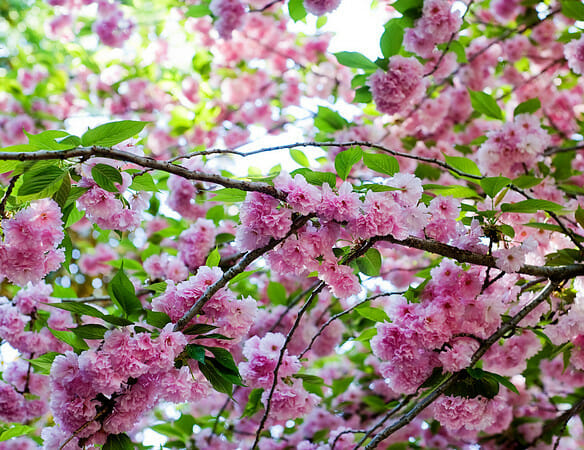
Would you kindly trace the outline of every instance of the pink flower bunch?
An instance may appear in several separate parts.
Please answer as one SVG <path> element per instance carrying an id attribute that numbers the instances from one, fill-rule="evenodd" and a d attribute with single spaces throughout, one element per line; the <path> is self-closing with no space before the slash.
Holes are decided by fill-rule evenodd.
<path id="1" fill-rule="evenodd" d="M 347 182 L 343 182 L 335 193 L 327 183 L 322 184 L 322 198 L 316 212 L 320 218 L 326 221 L 334 220 L 338 222 L 342 222 L 351 220 L 357 217 L 361 203 L 359 196 L 356 192 L 353 192 L 353 186 Z"/>
<path id="2" fill-rule="evenodd" d="M 200 204 L 196 202 L 196 196 L 199 192 L 192 181 L 187 180 L 181 177 L 172 174 L 169 178 L 167 183 L 169 188 L 168 206 L 188 220 L 196 220 L 205 216 L 208 206 L 207 204 Z M 195 171 L 201 167 L 191 167 L 188 168 Z"/>
<path id="3" fill-rule="evenodd" d="M 118 8 L 116 3 L 110 3 L 106 0 L 100 0 L 98 10 L 99 18 L 93 24 L 92 29 L 99 37 L 102 43 L 111 47 L 122 47 L 125 42 L 130 37 L 135 25 L 132 21 L 126 18 L 121 10 Z"/>
<path id="4" fill-rule="evenodd" d="M 274 186 L 287 194 L 286 202 L 297 212 L 304 215 L 316 212 L 322 200 L 322 194 L 316 186 L 309 184 L 301 174 L 298 174 L 292 179 L 288 173 L 282 172 L 279 176 L 274 179 Z"/>
<path id="5" fill-rule="evenodd" d="M 103 229 L 118 230 L 122 231 L 135 229 L 140 225 L 142 212 L 148 205 L 146 198 L 142 195 L 133 196 L 129 203 L 131 208 L 125 208 L 123 202 L 116 197 L 124 192 L 131 183 L 131 176 L 125 172 L 121 172 L 122 180 L 122 184 L 117 186 L 118 193 L 110 192 L 100 187 L 90 177 L 90 172 L 87 167 L 83 167 L 83 178 L 78 182 L 78 186 L 88 188 L 88 191 L 83 194 L 77 201 L 80 208 L 86 212 L 88 219 L 96 224 Z M 102 161 L 97 159 L 91 160 L 96 164 Z"/>
<path id="6" fill-rule="evenodd" d="M 358 294 L 362 289 L 359 278 L 353 273 L 353 269 L 349 266 L 340 264 L 334 259 L 327 259 L 318 268 L 318 278 L 325 281 L 333 294 L 340 299 L 344 299 L 352 295 Z"/>
<path id="7" fill-rule="evenodd" d="M 215 27 L 221 38 L 226 39 L 231 39 L 232 33 L 233 31 L 242 27 L 244 22 L 245 8 L 240 0 L 212 0 L 209 6 L 212 13 L 219 18 L 215 23 Z"/>
<path id="8" fill-rule="evenodd" d="M 424 58 L 429 58 L 436 44 L 442 43 L 448 41 L 452 35 L 458 31 L 462 23 L 462 19 L 458 13 L 451 10 L 452 2 L 448 0 L 425 0 L 423 6 L 422 17 L 416 21 L 415 28 L 411 28 L 406 31 L 404 38 L 404 48 L 408 51 L 415 53 Z"/>
<path id="9" fill-rule="evenodd" d="M 116 434 L 131 429 L 142 415 L 162 400 L 175 401 L 191 401 L 199 399 L 207 389 L 206 382 L 194 381 L 186 366 L 180 371 L 174 367 L 174 360 L 182 351 L 187 343 L 186 337 L 181 333 L 172 331 L 172 324 L 168 324 L 155 339 L 147 332 L 133 332 L 128 329 L 115 329 L 107 332 L 100 347 L 82 352 L 79 356 L 70 351 L 56 357 L 51 368 L 50 381 L 52 393 L 51 408 L 55 421 L 63 430 L 72 433 L 84 426 L 77 436 L 98 443 L 108 434 Z M 95 420 L 98 413 L 105 408 L 111 408 L 111 414 L 101 421 Z"/>
<path id="10" fill-rule="evenodd" d="M 452 430 L 458 430 L 462 429 L 471 430 L 484 430 L 494 423 L 497 417 L 489 406 L 493 402 L 483 397 L 467 398 L 455 396 L 441 396 L 433 403 L 434 418 L 440 422 L 446 428 Z"/>
<path id="11" fill-rule="evenodd" d="M 341 4 L 341 0 L 304 0 L 304 6 L 307 12 L 315 15 L 320 16 L 333 11 Z"/>
<path id="12" fill-rule="evenodd" d="M 47 406 L 46 402 L 40 399 L 27 400 L 24 395 L 20 393 L 11 385 L 0 381 L 0 419 L 4 422 L 12 422 L 23 423 L 27 421 L 32 420 L 44 414 L 47 410 Z"/>
<path id="13" fill-rule="evenodd" d="M 234 293 L 228 289 L 222 288 L 206 303 L 202 310 L 203 314 L 195 321 L 212 324 L 219 327 L 218 332 L 233 339 L 227 343 L 233 345 L 246 335 L 253 322 L 257 309 L 256 301 L 251 298 L 237 299 Z M 210 268 L 202 265 L 198 270 L 196 275 L 191 277 L 187 280 L 176 285 L 169 279 L 166 291 L 152 301 L 152 310 L 165 312 L 173 322 L 177 322 L 195 303 L 204 293 L 206 289 L 218 280 L 224 273 L 217 267 Z"/>
<path id="14" fill-rule="evenodd" d="M 159 255 L 155 254 L 146 259 L 143 264 L 144 269 L 149 276 L 151 280 L 165 280 L 169 279 L 176 283 L 184 280 L 188 277 L 189 273 L 188 269 L 182 261 L 177 257 L 163 253 Z"/>
<path id="15" fill-rule="evenodd" d="M 280 333 L 267 333 L 261 339 L 257 335 L 253 336 L 245 342 L 243 349 L 243 354 L 248 361 L 239 363 L 239 369 L 242 377 L 249 386 L 255 388 L 260 387 L 269 390 L 273 383 L 275 370 L 281 349 L 285 341 L 285 336 Z M 281 365 L 278 372 L 278 376 L 282 378 L 288 377 L 298 372 L 301 368 L 301 364 L 296 356 L 292 356 L 288 354 L 288 350 L 285 350 Z"/>
<path id="16" fill-rule="evenodd" d="M 118 258 L 118 256 L 114 250 L 109 246 L 102 243 L 98 243 L 95 248 L 95 254 L 90 254 L 84 253 L 81 257 L 78 262 L 79 267 L 82 272 L 90 276 L 96 276 L 101 274 L 106 275 L 112 272 L 113 267 L 106 263 Z"/>
<path id="17" fill-rule="evenodd" d="M 290 229 L 292 223 L 291 216 L 291 210 L 284 207 L 280 207 L 280 202 L 272 197 L 268 195 L 257 192 L 251 192 L 247 194 L 246 199 L 240 209 L 240 219 L 242 225 L 238 228 L 236 236 L 236 241 L 239 247 L 243 250 L 252 250 L 264 246 L 269 242 L 271 238 L 279 239 L 284 237 Z"/>
<path id="18" fill-rule="evenodd" d="M 575 39 L 565 44 L 564 49 L 564 55 L 567 59 L 568 65 L 573 72 L 580 75 L 584 74 L 584 35 L 578 39 Z"/>
<path id="19" fill-rule="evenodd" d="M 538 353 L 542 347 L 539 338 L 531 331 L 527 330 L 523 330 L 520 335 L 516 335 L 504 341 L 503 345 L 496 345 L 490 348 L 483 360 L 485 370 L 503 375 L 511 376 L 522 373 L 527 367 L 527 360 Z"/>
<path id="20" fill-rule="evenodd" d="M 524 173 L 525 168 L 531 168 L 543 156 L 543 152 L 551 143 L 550 136 L 541 128 L 538 117 L 528 114 L 519 114 L 512 122 L 506 123 L 498 130 L 487 132 L 488 139 L 481 145 L 477 153 L 478 163 L 482 173 L 491 176 L 500 175 L 514 177 Z"/>
<path id="21" fill-rule="evenodd" d="M 212 221 L 207 219 L 199 219 L 193 224 L 180 234 L 178 248 L 179 252 L 178 257 L 191 272 L 195 272 L 197 268 L 204 264 L 209 253 L 213 248 L 215 244 L 215 237 L 216 229 Z"/>
<path id="22" fill-rule="evenodd" d="M 291 419 L 301 417 L 309 413 L 322 400 L 317 395 L 309 393 L 305 390 L 300 379 L 294 378 L 290 384 L 279 382 L 272 396 L 270 414 L 267 422 L 272 425 L 277 424 L 282 424 Z M 269 390 L 264 390 L 261 399 L 263 404 L 266 405 L 269 393 Z"/>
<path id="23" fill-rule="evenodd" d="M 58 269 L 64 260 L 64 250 L 57 247 L 65 236 L 62 229 L 61 212 L 59 207 L 52 199 L 43 199 L 31 203 L 29 207 L 18 212 L 13 218 L 2 220 L 2 227 L 4 235 L 4 241 L 0 243 L 0 276 L 4 276 L 14 283 L 22 286 L 29 282 L 38 282 L 48 273 Z"/>
<path id="24" fill-rule="evenodd" d="M 423 80 L 424 68 L 415 58 L 407 58 L 397 55 L 390 58 L 387 72 L 380 70 L 377 71 L 370 76 L 367 82 L 371 89 L 372 96 L 378 110 L 383 113 L 390 114 L 402 113 L 407 110 L 409 106 L 421 100 L 425 91 L 425 84 Z"/>

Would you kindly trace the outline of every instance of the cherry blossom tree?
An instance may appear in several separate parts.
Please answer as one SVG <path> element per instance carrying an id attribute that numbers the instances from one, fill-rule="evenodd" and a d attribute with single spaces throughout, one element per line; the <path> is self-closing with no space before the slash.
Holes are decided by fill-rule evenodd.
<path id="1" fill-rule="evenodd" d="M 332 450 L 366 448 L 581 448 L 584 444 L 584 88 L 584 4 L 578 0 L 376 0 L 361 5 L 385 21 L 375 61 L 356 51 L 330 52 L 331 34 L 323 31 L 328 17 L 350 0 L 10 0 L 0 7 L 0 227 L 0 449 L 148 448 L 148 435 L 162 435 L 164 448 Z"/>

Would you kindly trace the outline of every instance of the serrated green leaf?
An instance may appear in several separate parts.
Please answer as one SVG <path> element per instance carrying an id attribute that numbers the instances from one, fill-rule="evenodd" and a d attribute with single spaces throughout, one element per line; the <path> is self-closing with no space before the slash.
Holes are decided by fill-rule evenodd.
<path id="1" fill-rule="evenodd" d="M 349 124 L 347 120 L 342 117 L 339 113 L 329 108 L 323 106 L 319 106 L 317 115 L 315 116 L 314 123 L 316 127 L 320 130 L 324 132 L 332 132 L 340 130 L 348 126 Z"/>
<path id="2" fill-rule="evenodd" d="M 47 303 L 47 305 L 74 313 L 80 315 L 86 315 L 92 317 L 103 318 L 104 314 L 97 309 L 89 305 L 80 302 L 72 301 L 71 302 L 55 303 Z"/>
<path id="3" fill-rule="evenodd" d="M 57 352 L 48 352 L 34 359 L 26 360 L 31 363 L 32 367 L 34 368 L 36 372 L 44 375 L 48 375 L 50 373 L 50 369 L 54 360 L 56 356 L 61 354 Z"/>
<path id="4" fill-rule="evenodd" d="M 363 153 L 360 147 L 351 147 L 350 149 L 340 152 L 335 158 L 335 168 L 338 174 L 341 179 L 345 180 L 350 172 L 354 164 L 360 161 Z"/>
<path id="5" fill-rule="evenodd" d="M 0 441 L 6 441 L 13 438 L 29 434 L 35 430 L 35 427 L 30 426 L 17 423 L 12 423 L 9 428 L 3 430 L 0 434 Z M 7 448 L 11 448 L 9 444 Z"/>
<path id="6" fill-rule="evenodd" d="M 260 388 L 256 388 L 251 391 L 248 397 L 248 400 L 246 404 L 243 412 L 239 419 L 247 417 L 251 417 L 255 415 L 259 411 L 262 409 L 261 397 L 265 389 Z"/>
<path id="7" fill-rule="evenodd" d="M 49 331 L 59 340 L 71 346 L 75 351 L 79 351 L 88 350 L 89 347 L 82 338 L 79 337 L 74 333 L 70 331 L 52 330 L 54 329 L 49 328 Z"/>
<path id="8" fill-rule="evenodd" d="M 560 0 L 561 10 L 562 14 L 572 19 L 579 20 L 584 20 L 584 4 L 579 0 Z"/>
<path id="9" fill-rule="evenodd" d="M 205 377 L 211 384 L 215 390 L 219 392 L 224 393 L 230 396 L 232 395 L 232 387 L 233 383 L 225 379 L 208 358 L 204 363 L 198 363 L 199 368 L 201 372 Z"/>
<path id="10" fill-rule="evenodd" d="M 291 157 L 295 162 L 304 167 L 309 167 L 310 163 L 308 159 L 305 154 L 301 150 L 295 149 L 290 149 L 289 153 Z"/>
<path id="11" fill-rule="evenodd" d="M 134 286 L 122 269 L 120 269 L 109 284 L 108 289 L 113 300 L 123 312 L 126 318 L 135 313 L 142 311 L 142 306 L 140 300 L 136 297 Z"/>
<path id="12" fill-rule="evenodd" d="M 185 348 L 187 355 L 192 359 L 204 364 L 205 362 L 205 348 L 202 346 L 194 344 L 188 344 Z"/>
<path id="13" fill-rule="evenodd" d="M 69 328 L 75 335 L 83 339 L 88 339 L 92 340 L 99 339 L 97 340 L 103 339 L 104 335 L 109 329 L 99 324 L 86 324 L 84 325 L 80 325 L 75 328 Z"/>
<path id="14" fill-rule="evenodd" d="M 182 331 L 183 334 L 188 335 L 198 335 L 208 333 L 208 332 L 218 328 L 218 327 L 213 325 L 207 324 L 194 324 L 187 327 L 183 330 Z"/>
<path id="15" fill-rule="evenodd" d="M 514 117 L 520 114 L 529 113 L 527 114 L 532 114 L 537 111 L 541 106 L 541 101 L 537 98 L 532 98 L 521 103 L 515 108 L 513 113 Z"/>
<path id="16" fill-rule="evenodd" d="M 353 52 L 343 51 L 341 52 L 333 53 L 339 63 L 347 67 L 363 69 L 369 71 L 374 71 L 380 68 L 365 56 L 358 52 Z"/>
<path id="17" fill-rule="evenodd" d="M 365 254 L 356 260 L 358 266 L 360 271 L 366 275 L 371 276 L 378 276 L 380 271 L 382 261 L 381 256 L 378 250 L 374 248 L 370 248 Z"/>
<path id="18" fill-rule="evenodd" d="M 214 196 L 211 200 L 227 203 L 235 203 L 244 201 L 246 197 L 247 193 L 239 189 L 231 188 L 224 188 L 226 189 L 221 189 L 213 192 Z"/>
<path id="19" fill-rule="evenodd" d="M 496 119 L 503 120 L 503 113 L 501 109 L 498 105 L 494 98 L 487 94 L 481 91 L 475 91 L 468 89 L 471 100 L 471 103 L 474 110 L 489 117 L 495 118 Z"/>
<path id="20" fill-rule="evenodd" d="M 357 338 L 354 339 L 357 341 L 366 342 L 370 341 L 370 339 L 377 335 L 377 329 L 375 328 L 365 329 Z"/>
<path id="21" fill-rule="evenodd" d="M 20 163 L 19 161 L 15 161 L 7 160 L 5 161 L 0 161 L 0 174 L 3 174 L 7 172 L 13 171 Z"/>
<path id="22" fill-rule="evenodd" d="M 154 311 L 146 309 L 146 322 L 151 325 L 161 329 L 169 323 L 172 322 L 170 318 L 167 314 L 163 312 Z M 151 288 L 151 286 L 148 287 Z"/>
<path id="23" fill-rule="evenodd" d="M 375 322 L 390 322 L 389 318 L 386 313 L 382 309 L 364 305 L 354 309 L 359 315 Z"/>
<path id="24" fill-rule="evenodd" d="M 115 168 L 109 165 L 105 164 L 98 164 L 91 168 L 91 173 L 94 180 L 98 185 L 100 187 L 107 191 L 115 193 L 119 192 L 118 188 L 114 185 L 114 181 L 116 183 L 122 184 L 123 181 L 120 172 Z"/>
<path id="25" fill-rule="evenodd" d="M 288 3 L 288 11 L 291 19 L 295 22 L 299 21 L 305 18 L 307 14 L 307 12 L 304 6 L 303 0 L 290 0 Z"/>
<path id="26" fill-rule="evenodd" d="M 209 267 L 216 267 L 220 264 L 221 256 L 217 247 L 212 251 L 211 251 L 207 257 L 205 265 Z"/>
<path id="27" fill-rule="evenodd" d="M 67 142 L 57 142 L 57 139 L 62 139 L 69 136 L 68 132 L 57 130 L 47 130 L 35 135 L 29 133 L 25 131 L 25 135 L 28 137 L 29 145 L 35 146 L 35 150 L 67 150 L 78 146 L 78 144 Z"/>
<path id="28" fill-rule="evenodd" d="M 303 175 L 307 182 L 314 185 L 321 186 L 326 182 L 332 188 L 336 186 L 336 178 L 335 174 L 328 172 L 323 172 L 313 171 L 309 169 L 305 168 L 300 168 L 302 169 L 297 169 L 289 174 L 293 177 L 297 174 Z"/>
<path id="29" fill-rule="evenodd" d="M 484 191 L 489 197 L 493 198 L 506 186 L 512 181 L 508 178 L 504 177 L 490 177 L 486 178 L 482 178 L 479 182 Z"/>
<path id="30" fill-rule="evenodd" d="M 404 30 L 399 19 L 392 19 L 385 25 L 385 29 L 380 39 L 380 46 L 382 53 L 385 58 L 389 58 L 394 55 L 398 54 L 401 48 L 404 34 Z"/>
<path id="31" fill-rule="evenodd" d="M 550 211 L 557 212 L 563 210 L 563 206 L 551 201 L 538 199 L 530 199 L 522 201 L 513 204 L 505 203 L 501 205 L 501 211 L 505 212 L 526 213 L 535 213 L 538 211 Z"/>
<path id="32" fill-rule="evenodd" d="M 524 175 L 517 178 L 512 181 L 513 184 L 521 189 L 528 189 L 535 186 L 539 184 L 543 181 L 543 178 L 539 178 L 532 176 L 528 175 Z"/>
<path id="33" fill-rule="evenodd" d="M 583 228 L 584 228 L 584 209 L 582 209 L 579 205 L 577 209 L 575 212 L 575 218 L 579 225 Z"/>
<path id="34" fill-rule="evenodd" d="M 446 163 L 452 167 L 466 174 L 477 176 L 481 176 L 481 172 L 475 162 L 465 157 L 452 156 L 444 155 Z"/>
<path id="35" fill-rule="evenodd" d="M 149 122 L 123 120 L 125 121 L 112 122 L 101 125 L 84 133 L 81 139 L 83 146 L 95 146 L 110 147 L 134 136 L 140 132 Z"/>
<path id="36" fill-rule="evenodd" d="M 363 162 L 365 166 L 374 171 L 377 172 L 392 176 L 399 171 L 399 164 L 396 158 L 390 155 L 386 154 L 379 154 L 363 152 Z"/>
<path id="37" fill-rule="evenodd" d="M 211 352 L 215 356 L 216 362 L 222 366 L 235 374 L 239 374 L 238 368 L 234 361 L 233 357 L 229 351 L 223 348 L 219 347 L 206 347 L 207 350 Z"/>
<path id="38" fill-rule="evenodd" d="M 67 173 L 67 171 L 55 165 L 36 165 L 29 171 L 25 172 L 22 183 L 18 191 L 18 196 L 27 196 L 40 193 L 54 186 L 56 191 L 62 179 Z"/>
<path id="39" fill-rule="evenodd" d="M 111 434 L 107 436 L 107 440 L 103 446 L 103 450 L 131 450 L 135 449 L 135 446 L 128 435 L 123 433 L 121 434 Z"/>
<path id="40" fill-rule="evenodd" d="M 153 178 L 149 173 L 145 173 L 134 177 L 132 184 L 130 185 L 130 189 L 137 191 L 157 192 L 160 190 L 156 186 Z"/>
<path id="41" fill-rule="evenodd" d="M 193 5 L 189 6 L 185 14 L 186 17 L 190 17 L 197 18 L 203 17 L 211 15 L 211 9 L 210 11 L 209 6 L 210 5 L 202 3 L 204 4 Z"/>
<path id="42" fill-rule="evenodd" d="M 283 305 L 287 303 L 287 294 L 286 290 L 282 284 L 278 282 L 271 281 L 268 285 L 267 290 L 267 294 L 272 304 L 277 305 Z"/>
<path id="43" fill-rule="evenodd" d="M 353 99 L 353 103 L 370 103 L 372 100 L 372 94 L 370 90 L 369 86 L 362 86 L 355 90 L 355 94 Z"/>

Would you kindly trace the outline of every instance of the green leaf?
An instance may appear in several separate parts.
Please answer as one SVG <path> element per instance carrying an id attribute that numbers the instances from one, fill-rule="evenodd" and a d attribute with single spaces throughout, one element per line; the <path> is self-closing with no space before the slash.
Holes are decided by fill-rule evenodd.
<path id="1" fill-rule="evenodd" d="M 484 191 L 489 197 L 493 198 L 506 186 L 512 181 L 508 178 L 504 177 L 487 177 L 489 178 L 484 178 L 480 180 L 480 184 Z"/>
<path id="2" fill-rule="evenodd" d="M 244 201 L 246 197 L 246 192 L 239 189 L 233 188 L 224 188 L 226 189 L 221 189 L 213 192 L 214 196 L 211 200 L 216 201 L 228 203 L 235 203 Z"/>
<path id="3" fill-rule="evenodd" d="M 122 184 L 123 180 L 121 175 L 119 171 L 112 166 L 105 164 L 98 164 L 91 168 L 91 173 L 94 180 L 98 185 L 100 187 L 107 191 L 115 193 L 119 192 L 118 188 L 114 184 L 114 182 Z"/>
<path id="4" fill-rule="evenodd" d="M 320 130 L 324 132 L 332 132 L 340 130 L 348 126 L 349 124 L 347 120 L 342 117 L 339 113 L 334 111 L 329 108 L 323 106 L 319 106 L 317 115 L 315 117 L 314 121 L 314 125 Z"/>
<path id="5" fill-rule="evenodd" d="M 354 340 L 364 342 L 369 342 L 371 338 L 372 338 L 377 335 L 377 329 L 375 328 L 370 328 L 365 330 Z"/>
<path id="6" fill-rule="evenodd" d="M 404 34 L 404 30 L 399 19 L 391 19 L 385 26 L 385 30 L 380 39 L 380 46 L 382 53 L 385 58 L 389 58 L 394 55 L 398 54 L 401 48 Z"/>
<path id="7" fill-rule="evenodd" d="M 217 326 L 206 324 L 194 324 L 187 327 L 183 330 L 182 331 L 183 334 L 188 335 L 198 335 L 208 333 L 208 332 L 218 328 Z"/>
<path id="8" fill-rule="evenodd" d="M 120 269 L 109 284 L 108 289 L 113 300 L 122 310 L 126 318 L 135 313 L 142 311 L 142 306 L 140 301 L 137 297 L 132 283 L 122 269 Z"/>
<path id="9" fill-rule="evenodd" d="M 208 358 L 204 363 L 198 363 L 199 368 L 202 373 L 205 377 L 211 384 L 216 391 L 227 394 L 230 396 L 232 395 L 232 383 L 228 380 L 224 378 L 218 370 Z"/>
<path id="10" fill-rule="evenodd" d="M 205 362 L 205 348 L 202 346 L 194 344 L 188 344 L 185 348 L 187 355 L 192 359 L 204 364 Z"/>
<path id="11" fill-rule="evenodd" d="M 35 150 L 65 150 L 77 147 L 78 144 L 67 142 L 57 142 L 56 139 L 62 139 L 69 136 L 68 132 L 56 130 L 47 130 L 35 135 L 30 134 L 25 131 L 25 133 L 29 140 L 29 144 L 35 147 Z"/>
<path id="12" fill-rule="evenodd" d="M 486 372 L 487 376 L 497 381 L 497 382 L 516 394 L 519 395 L 519 392 L 516 386 L 509 380 L 507 378 L 495 373 L 490 372 Z"/>
<path id="13" fill-rule="evenodd" d="M 296 149 L 290 149 L 290 155 L 293 160 L 300 165 L 304 167 L 309 167 L 310 163 L 308 159 L 304 153 L 300 150 Z"/>
<path id="14" fill-rule="evenodd" d="M 185 14 L 186 17 L 190 17 L 197 18 L 203 17 L 211 15 L 211 11 L 208 4 L 200 4 L 198 5 L 193 5 L 189 6 Z"/>
<path id="15" fill-rule="evenodd" d="M 57 188 L 63 177 L 69 172 L 55 165 L 35 165 L 32 169 L 24 174 L 22 184 L 18 191 L 18 196 L 27 196 L 40 193 L 51 187 Z"/>
<path id="16" fill-rule="evenodd" d="M 140 132 L 149 122 L 124 120 L 122 121 L 107 123 L 85 132 L 81 138 L 82 144 L 85 146 L 97 146 L 110 147 L 134 136 Z"/>
<path id="17" fill-rule="evenodd" d="M 394 9 L 403 14 L 407 11 L 414 9 L 419 9 L 421 14 L 421 10 L 423 6 L 423 0 L 398 0 L 391 4 Z"/>
<path id="18" fill-rule="evenodd" d="M 346 392 L 350 385 L 354 379 L 353 375 L 352 377 L 347 377 L 338 379 L 334 379 L 332 383 L 332 397 L 336 397 L 340 394 Z"/>
<path id="19" fill-rule="evenodd" d="M 54 329 L 49 328 L 49 331 L 59 340 L 71 346 L 75 351 L 79 351 L 88 350 L 89 347 L 82 338 L 78 337 L 77 335 L 70 331 L 52 330 Z"/>
<path id="20" fill-rule="evenodd" d="M 309 169 L 305 168 L 300 168 L 302 169 L 297 169 L 290 173 L 293 178 L 297 173 L 303 175 L 307 182 L 311 184 L 321 186 L 324 182 L 328 183 L 331 188 L 336 187 L 336 178 L 335 174 L 328 172 L 321 172 L 313 171 Z"/>
<path id="21" fill-rule="evenodd" d="M 581 0 L 560 0 L 561 10 L 562 14 L 570 18 L 577 20 L 584 20 L 584 5 Z"/>
<path id="22" fill-rule="evenodd" d="M 127 434 L 121 433 L 123 434 L 111 434 L 107 436 L 107 439 L 102 449 L 105 450 L 132 450 L 136 447 Z"/>
<path id="23" fill-rule="evenodd" d="M 84 325 L 79 325 L 78 327 L 68 329 L 71 331 L 77 336 L 83 339 L 96 339 L 101 340 L 109 329 L 101 325 L 95 324 L 86 324 Z"/>
<path id="24" fill-rule="evenodd" d="M 56 356 L 60 355 L 60 353 L 54 352 L 49 352 L 42 355 L 37 358 L 31 360 L 27 360 L 32 366 L 36 372 L 45 375 L 49 375 L 52 364 Z"/>
<path id="25" fill-rule="evenodd" d="M 206 259 L 206 261 L 205 265 L 209 267 L 216 267 L 218 266 L 221 259 L 221 257 L 217 247 L 212 251 L 210 252 Z"/>
<path id="26" fill-rule="evenodd" d="M 62 138 L 58 138 L 54 140 L 61 145 L 66 145 L 70 147 L 68 148 L 74 148 L 82 145 L 82 143 L 80 137 L 73 135 L 69 135 Z"/>
<path id="27" fill-rule="evenodd" d="M 131 185 L 130 184 L 130 188 L 136 191 L 140 191 L 157 192 L 159 191 L 155 184 L 154 180 L 148 172 L 143 174 L 135 177 Z"/>
<path id="28" fill-rule="evenodd" d="M 513 116 L 516 117 L 517 115 L 525 113 L 532 114 L 537 111 L 541 106 L 541 101 L 537 98 L 532 98 L 521 103 L 514 109 Z"/>
<path id="29" fill-rule="evenodd" d="M 288 10 L 290 17 L 294 22 L 298 22 L 306 17 L 307 13 L 302 0 L 290 0 L 288 4 Z"/>
<path id="30" fill-rule="evenodd" d="M 399 171 L 399 164 L 396 158 L 390 155 L 386 154 L 381 154 L 363 152 L 363 163 L 370 169 L 377 172 L 392 176 Z"/>
<path id="31" fill-rule="evenodd" d="M 75 203 L 71 203 L 67 208 L 69 209 L 69 213 L 65 216 L 67 217 L 65 224 L 65 228 L 67 228 L 71 226 L 76 223 L 84 217 L 85 213 L 84 211 L 80 211 L 75 205 Z"/>
<path id="32" fill-rule="evenodd" d="M 335 168 L 339 177 L 345 180 L 350 172 L 353 165 L 360 161 L 363 153 L 360 147 L 351 147 L 350 149 L 340 152 L 335 158 Z"/>
<path id="33" fill-rule="evenodd" d="M 584 228 L 584 209 L 582 209 L 579 205 L 577 209 L 575 212 L 575 218 L 579 225 L 583 228 Z"/>
<path id="34" fill-rule="evenodd" d="M 362 86 L 355 90 L 355 95 L 353 101 L 353 103 L 370 103 L 372 100 L 372 94 L 370 90 L 369 86 Z"/>
<path id="35" fill-rule="evenodd" d="M 151 325 L 161 329 L 169 323 L 172 322 L 170 318 L 166 313 L 149 310 L 147 308 L 146 313 L 146 322 Z"/>
<path id="36" fill-rule="evenodd" d="M 68 199 L 71 188 L 71 177 L 67 174 L 62 180 L 59 188 L 53 196 L 53 200 L 58 204 L 61 209 L 63 209 Z"/>
<path id="37" fill-rule="evenodd" d="M 468 60 L 466 55 L 465 48 L 459 41 L 455 40 L 450 43 L 449 49 L 456 54 L 457 58 L 456 58 L 458 63 L 460 64 L 464 63 L 468 63 Z"/>
<path id="38" fill-rule="evenodd" d="M 240 418 L 241 419 L 245 417 L 251 417 L 257 413 L 258 411 L 262 409 L 261 397 L 265 389 L 260 388 L 256 388 L 251 391 L 249 395 L 248 400 L 246 404 L 243 412 Z"/>
<path id="39" fill-rule="evenodd" d="M 380 68 L 365 56 L 358 52 L 350 52 L 345 51 L 341 52 L 333 53 L 339 63 L 340 64 L 349 67 L 354 68 L 358 68 L 363 69 L 369 71 L 374 71 Z"/>
<path id="40" fill-rule="evenodd" d="M 5 161 L 0 161 L 0 174 L 1 174 L 12 171 L 20 164 L 20 161 L 12 161 L 9 160 Z"/>
<path id="41" fill-rule="evenodd" d="M 480 198 L 477 192 L 471 188 L 465 186 L 451 185 L 445 186 L 433 184 L 427 184 L 422 186 L 425 188 L 423 189 L 435 192 L 443 196 L 452 196 L 455 198 Z"/>
<path id="42" fill-rule="evenodd" d="M 538 178 L 533 176 L 527 175 L 523 175 L 511 181 L 513 184 L 521 189 L 527 189 L 537 185 L 543 181 L 543 178 Z"/>
<path id="43" fill-rule="evenodd" d="M 496 101 L 489 95 L 481 91 L 475 91 L 468 89 L 469 92 L 473 109 L 478 112 L 485 115 L 496 119 L 503 120 L 503 114 L 501 109 L 498 105 Z"/>
<path id="44" fill-rule="evenodd" d="M 380 253 L 376 248 L 370 248 L 364 255 L 356 260 L 357 265 L 360 271 L 366 275 L 371 276 L 378 276 L 380 271 L 382 261 Z"/>
<path id="45" fill-rule="evenodd" d="M 206 349 L 210 351 L 215 357 L 217 363 L 223 367 L 236 374 L 239 375 L 238 368 L 234 361 L 233 357 L 229 351 L 223 348 L 219 347 L 206 347 Z"/>
<path id="46" fill-rule="evenodd" d="M 551 201 L 538 199 L 530 199 L 522 201 L 513 204 L 505 203 L 501 205 L 501 211 L 505 212 L 526 213 L 535 213 L 538 211 L 550 211 L 557 212 L 563 210 L 563 206 Z"/>
<path id="47" fill-rule="evenodd" d="M 28 434 L 34 431 L 35 429 L 34 427 L 17 423 L 12 423 L 14 424 L 10 424 L 10 427 L 1 431 L 0 436 L 0 441 L 6 441 L 10 439 Z M 7 448 L 11 448 L 9 444 Z"/>
<path id="48" fill-rule="evenodd" d="M 58 308 L 64 310 L 72 312 L 79 315 L 85 315 L 99 318 L 103 318 L 104 314 L 102 312 L 91 306 L 80 302 L 72 301 L 71 302 L 55 303 L 47 303 L 46 305 Z"/>
<path id="49" fill-rule="evenodd" d="M 287 303 L 287 294 L 286 290 L 282 284 L 278 282 L 270 281 L 267 288 L 267 293 L 268 297 L 273 304 L 278 305 L 283 305 Z"/>
<path id="50" fill-rule="evenodd" d="M 481 172 L 475 162 L 465 157 L 452 156 L 444 155 L 446 163 L 452 167 L 466 174 L 477 176 L 481 176 Z"/>
<path id="51" fill-rule="evenodd" d="M 375 322 L 390 322 L 390 320 L 386 313 L 382 309 L 364 305 L 363 305 L 355 309 L 358 314 L 366 318 Z"/>

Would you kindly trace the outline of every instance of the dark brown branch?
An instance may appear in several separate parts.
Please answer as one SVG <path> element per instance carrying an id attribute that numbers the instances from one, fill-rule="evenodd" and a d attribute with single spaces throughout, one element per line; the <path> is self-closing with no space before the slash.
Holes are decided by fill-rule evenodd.
<path id="1" fill-rule="evenodd" d="M 10 179 L 10 181 L 5 193 L 1 201 L 0 202 L 0 217 L 3 218 L 7 218 L 6 215 L 6 210 L 5 212 L 7 200 L 10 195 L 12 192 L 18 179 L 19 179 L 20 175 L 16 175 Z"/>

